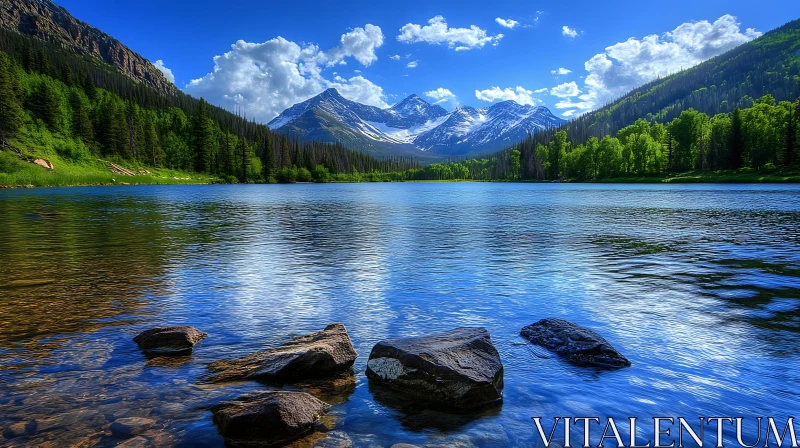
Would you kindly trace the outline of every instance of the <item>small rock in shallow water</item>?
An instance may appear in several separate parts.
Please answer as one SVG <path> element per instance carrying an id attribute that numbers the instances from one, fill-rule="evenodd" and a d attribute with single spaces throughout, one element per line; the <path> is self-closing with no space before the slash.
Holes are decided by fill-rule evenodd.
<path id="1" fill-rule="evenodd" d="M 152 419 L 136 417 L 123 417 L 115 420 L 110 427 L 113 435 L 117 437 L 128 437 L 140 434 L 151 428 L 156 423 Z"/>
<path id="2" fill-rule="evenodd" d="M 150 446 L 149 442 L 145 437 L 137 436 L 124 441 L 116 445 L 117 448 L 146 448 Z"/>
<path id="3" fill-rule="evenodd" d="M 184 353 L 191 350 L 195 344 L 207 337 L 206 333 L 201 332 L 195 328 L 190 326 L 172 326 L 168 327 L 158 327 L 145 331 L 141 333 L 132 340 L 143 350 L 150 353 Z"/>
<path id="4" fill-rule="evenodd" d="M 347 434 L 343 432 L 339 431 L 335 431 L 327 433 L 325 438 L 315 443 L 311 448 L 350 448 L 354 447 L 353 442 Z"/>
<path id="5" fill-rule="evenodd" d="M 630 361 L 617 351 L 602 337 L 593 331 L 566 320 L 554 318 L 547 318 L 523 328 L 520 334 L 531 342 L 540 345 L 577 364 L 591 366 L 612 368 L 630 366 Z"/>
<path id="6" fill-rule="evenodd" d="M 2 433 L 3 437 L 8 439 L 34 433 L 36 429 L 36 423 L 32 421 L 27 422 L 18 422 L 10 425 L 5 428 Z"/>
<path id="7" fill-rule="evenodd" d="M 502 400 L 503 367 L 498 353 L 487 330 L 483 328 L 458 328 L 447 332 L 425 336 L 384 340 L 378 343 L 371 352 L 367 366 L 366 374 L 371 380 L 395 390 L 428 401 L 459 408 L 473 408 Z"/>
<path id="8" fill-rule="evenodd" d="M 321 415 L 328 410 L 329 405 L 306 393 L 282 391 L 268 391 L 245 395 L 234 400 L 222 402 L 212 407 L 213 419 L 220 433 L 224 437 L 227 446 L 266 446 L 281 445 L 313 432 Z"/>
<path id="9" fill-rule="evenodd" d="M 331 375 L 350 368 L 358 356 L 343 324 L 334 323 L 319 331 L 295 338 L 277 348 L 255 353 L 236 360 L 214 362 L 208 368 L 216 373 L 208 381 L 217 382 L 250 379 L 277 380 L 298 380 Z"/>

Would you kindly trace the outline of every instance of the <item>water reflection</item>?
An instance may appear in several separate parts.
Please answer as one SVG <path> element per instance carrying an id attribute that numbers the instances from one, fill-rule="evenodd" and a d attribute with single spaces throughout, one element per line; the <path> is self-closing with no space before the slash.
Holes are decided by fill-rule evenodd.
<path id="1" fill-rule="evenodd" d="M 422 446 L 532 446 L 538 438 L 530 416 L 583 415 L 615 416 L 698 415 L 788 416 L 800 412 L 800 392 L 788 385 L 800 383 L 800 188 L 792 186 L 621 186 L 483 184 L 368 184 L 352 185 L 130 187 L 0 191 L 0 415 L 1 445 L 112 446 L 122 441 L 108 430 L 112 421 L 132 415 L 156 422 L 142 437 L 155 446 L 222 446 L 207 409 L 215 402 L 276 385 L 246 382 L 214 386 L 202 382 L 207 363 L 260 351 L 333 322 L 344 322 L 360 355 L 352 374 L 331 382 L 293 385 L 334 404 L 328 426 L 330 443 L 347 439 L 357 446 L 413 443 Z M 487 326 L 505 364 L 504 405 L 476 415 L 435 415 L 375 392 L 362 373 L 374 342 L 389 337 L 420 335 L 466 325 Z M 518 329 L 544 317 L 564 317 L 595 329 L 634 362 L 630 369 L 601 373 L 572 366 L 518 338 Z M 130 340 L 140 331 L 160 324 L 191 324 L 210 334 L 189 357 L 145 357 Z M 298 442 L 299 447 L 321 443 L 324 434 Z"/>

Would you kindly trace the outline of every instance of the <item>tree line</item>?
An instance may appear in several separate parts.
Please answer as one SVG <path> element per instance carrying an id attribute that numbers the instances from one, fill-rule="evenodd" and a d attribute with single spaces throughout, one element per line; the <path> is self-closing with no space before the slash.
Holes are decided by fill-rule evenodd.
<path id="1" fill-rule="evenodd" d="M 418 166 L 417 161 L 409 157 L 380 159 L 348 149 L 340 144 L 301 142 L 276 133 L 240 114 L 234 114 L 179 92 L 172 95 L 164 95 L 91 58 L 63 51 L 45 42 L 3 30 L 0 36 L 0 63 L 0 140 L 4 143 L 35 140 L 50 142 L 61 157 L 74 162 L 84 162 L 100 158 L 140 166 L 160 167 L 215 175 L 229 182 L 281 182 L 343 180 L 368 173 L 404 171 Z"/>
<path id="2" fill-rule="evenodd" d="M 765 170 L 794 167 L 800 164 L 800 156 L 797 145 L 800 140 L 800 98 L 793 102 L 785 101 L 777 102 L 771 94 L 754 101 L 751 107 L 711 116 L 693 109 L 686 110 L 666 124 L 653 123 L 642 118 L 612 134 L 600 138 L 592 136 L 582 143 L 571 142 L 566 131 L 562 129 L 553 133 L 549 141 L 542 142 L 530 136 L 526 140 L 491 157 L 481 159 L 439 164 L 408 170 L 405 177 L 409 179 L 443 180 L 458 179 L 487 180 L 549 180 L 566 179 L 586 181 L 697 170 L 738 170 L 742 169 Z"/>

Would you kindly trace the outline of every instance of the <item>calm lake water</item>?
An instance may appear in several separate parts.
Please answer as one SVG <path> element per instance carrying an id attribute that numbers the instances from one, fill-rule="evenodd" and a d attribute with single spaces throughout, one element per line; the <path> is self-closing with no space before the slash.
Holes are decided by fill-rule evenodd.
<path id="1" fill-rule="evenodd" d="M 338 321 L 345 324 L 360 356 L 355 365 L 355 383 L 335 390 L 313 386 L 311 391 L 334 405 L 329 426 L 358 446 L 389 446 L 398 442 L 484 447 L 541 445 L 531 417 L 576 416 L 644 417 L 663 416 L 773 416 L 782 419 L 800 414 L 800 186 L 686 185 L 584 185 L 473 183 L 396 183 L 263 186 L 154 186 L 0 191 L 0 430 L 27 422 L 28 433 L 0 441 L 0 445 L 113 446 L 122 440 L 112 438 L 107 426 L 116 418 L 141 415 L 157 422 L 145 436 L 155 446 L 223 446 L 207 408 L 218 401 L 268 387 L 252 382 L 210 386 L 202 381 L 208 362 L 255 352 Z M 371 347 L 383 338 L 426 334 L 459 326 L 483 326 L 489 330 L 505 366 L 504 403 L 479 414 L 454 416 L 405 408 L 371 389 L 363 373 Z M 573 366 L 519 338 L 519 329 L 544 317 L 563 317 L 596 330 L 631 360 L 631 368 L 602 372 Z M 166 324 L 191 324 L 210 334 L 188 357 L 146 359 L 130 339 L 143 329 Z M 653 428 L 643 427 L 642 437 L 651 437 Z M 320 437 L 299 443 L 310 446 Z"/>

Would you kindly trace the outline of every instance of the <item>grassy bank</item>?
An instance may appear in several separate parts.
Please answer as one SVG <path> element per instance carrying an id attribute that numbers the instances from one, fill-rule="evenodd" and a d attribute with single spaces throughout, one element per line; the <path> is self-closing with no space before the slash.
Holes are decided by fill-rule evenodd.
<path id="1" fill-rule="evenodd" d="M 148 168 L 149 174 L 145 174 L 130 176 L 116 174 L 110 171 L 107 164 L 98 160 L 75 163 L 63 159 L 54 154 L 45 158 L 52 163 L 55 169 L 49 170 L 41 166 L 24 161 L 15 154 L 8 151 L 0 151 L 0 187 L 49 187 L 95 185 L 176 184 L 190 184 L 209 183 L 215 180 L 208 176 L 169 170 Z M 136 167 L 125 167 L 130 169 Z"/>
<path id="2" fill-rule="evenodd" d="M 592 181 L 596 183 L 800 183 L 800 171 L 794 170 L 756 170 L 745 168 L 737 171 L 694 171 L 682 173 L 665 173 L 647 176 L 639 176 L 619 177 Z"/>

